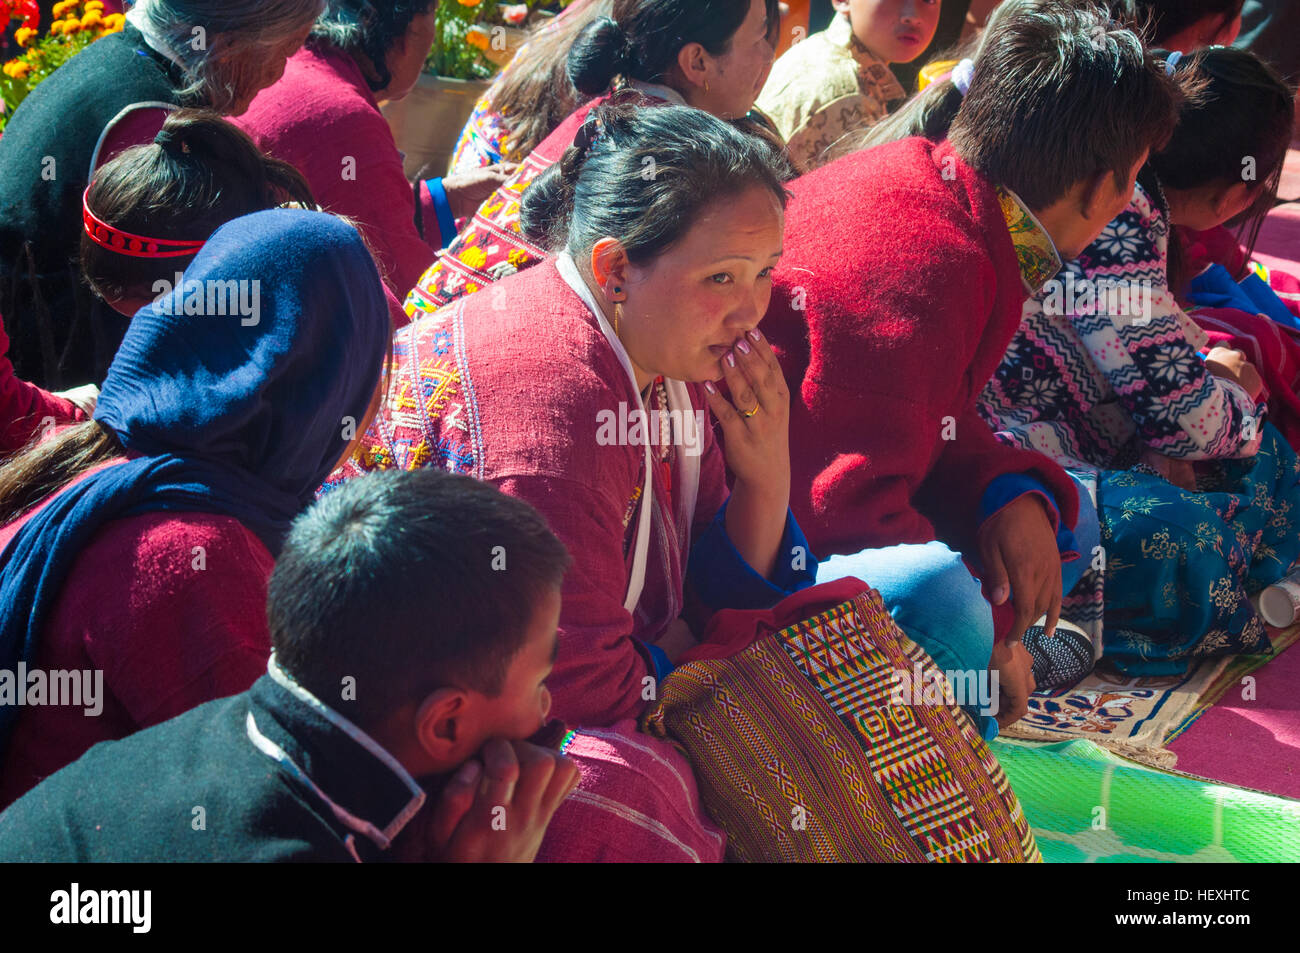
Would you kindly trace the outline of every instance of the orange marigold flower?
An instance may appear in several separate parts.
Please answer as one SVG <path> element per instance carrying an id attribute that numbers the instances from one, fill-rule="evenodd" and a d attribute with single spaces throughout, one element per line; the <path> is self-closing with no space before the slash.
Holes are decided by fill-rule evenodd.
<path id="1" fill-rule="evenodd" d="M 472 8 L 478 6 L 481 0 L 458 0 L 459 4 L 463 6 Z"/>
<path id="2" fill-rule="evenodd" d="M 31 72 L 31 65 L 20 59 L 15 59 L 4 64 L 3 71 L 6 75 L 19 80 L 25 80 Z"/>
<path id="3" fill-rule="evenodd" d="M 63 33 L 66 35 L 73 35 L 81 31 L 82 25 L 78 20 L 72 19 L 67 20 L 60 21 L 63 25 Z"/>
<path id="4" fill-rule="evenodd" d="M 124 15 L 120 13 L 114 13 L 105 17 L 103 23 L 104 28 L 109 32 L 117 32 L 122 30 L 124 26 Z"/>
<path id="5" fill-rule="evenodd" d="M 93 11 L 97 11 L 102 14 L 104 7 L 102 0 L 88 0 L 90 1 L 84 4 L 84 9 L 88 12 Z"/>
<path id="6" fill-rule="evenodd" d="M 50 36 L 56 36 L 62 34 L 67 23 L 67 21 L 61 20 L 56 20 L 51 24 L 48 32 Z"/>
<path id="7" fill-rule="evenodd" d="M 490 45 L 490 37 L 487 31 L 477 26 L 473 26 L 467 31 L 465 39 L 468 44 L 481 50 L 487 50 Z"/>
<path id="8" fill-rule="evenodd" d="M 102 25 L 103 18 L 100 12 L 92 10 L 88 12 L 80 19 L 80 27 L 87 29 Z"/>
<path id="9" fill-rule="evenodd" d="M 27 27 L 21 27 L 15 31 L 14 37 L 19 46 L 27 47 L 32 38 L 39 34 L 37 30 Z"/>
<path id="10" fill-rule="evenodd" d="M 55 4 L 52 9 L 52 15 L 56 20 L 63 17 L 68 13 L 76 10 L 80 5 L 79 0 L 61 0 L 61 2 Z"/>

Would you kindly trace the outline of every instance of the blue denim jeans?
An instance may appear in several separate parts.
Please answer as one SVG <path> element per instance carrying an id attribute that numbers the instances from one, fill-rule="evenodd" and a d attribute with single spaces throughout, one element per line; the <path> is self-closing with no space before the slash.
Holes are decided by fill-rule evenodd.
<path id="1" fill-rule="evenodd" d="M 1098 512 L 1086 485 L 1072 472 L 1066 471 L 1075 482 L 1079 498 L 1079 515 L 1077 524 L 1074 530 L 1076 549 L 1080 554 L 1080 558 L 1069 563 L 1062 564 L 1063 594 L 1069 593 L 1079 581 L 1094 560 L 1094 551 L 1100 544 L 1100 529 Z"/>

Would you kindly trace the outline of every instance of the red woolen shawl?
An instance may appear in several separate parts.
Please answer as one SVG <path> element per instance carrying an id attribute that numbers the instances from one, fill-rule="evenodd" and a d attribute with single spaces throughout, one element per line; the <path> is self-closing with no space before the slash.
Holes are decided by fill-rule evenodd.
<path id="1" fill-rule="evenodd" d="M 1027 472 L 1050 488 L 1069 527 L 1077 521 L 1077 493 L 1065 472 L 1043 455 L 1001 445 L 975 411 L 976 397 L 999 363 L 1018 325 L 1026 293 L 1015 250 L 993 185 L 963 162 L 949 144 L 910 139 L 846 156 L 793 182 L 786 218 L 785 254 L 774 278 L 774 293 L 762 330 L 777 349 L 791 387 L 792 509 L 818 556 L 941 538 L 957 549 L 970 551 L 978 525 L 981 493 L 996 476 Z M 942 440 L 946 423 L 955 430 L 956 440 Z"/>
<path id="2" fill-rule="evenodd" d="M 0 809 L 101 741 L 118 739 L 181 714 L 202 703 L 244 691 L 264 672 L 271 645 L 265 610 L 267 584 L 275 561 L 257 536 L 232 517 L 212 514 L 151 512 L 106 523 L 77 558 L 49 618 L 30 670 L 102 671 L 102 713 L 88 718 L 81 707 L 53 705 L 20 709 L 0 772 Z M 4 546 L 29 516 L 0 528 L 0 547 Z M 196 547 L 202 547 L 203 559 L 197 562 Z"/>

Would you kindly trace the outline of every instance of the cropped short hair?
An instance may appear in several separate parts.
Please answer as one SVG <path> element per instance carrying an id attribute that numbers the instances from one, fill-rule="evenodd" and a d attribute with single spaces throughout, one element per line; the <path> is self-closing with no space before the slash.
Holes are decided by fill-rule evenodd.
<path id="1" fill-rule="evenodd" d="M 1144 46 L 1138 34 L 1112 20 L 1104 7 L 1092 3 L 1047 0 L 1020 5 L 999 20 L 985 41 L 969 87 L 948 133 L 961 157 L 988 178 L 1012 189 L 1033 209 L 1046 208 L 1061 198 L 1077 183 L 1110 171 L 1122 183 L 1145 152 L 1164 147 L 1176 124 L 1182 96 L 1159 62 Z"/>
<path id="2" fill-rule="evenodd" d="M 283 668 L 317 697 L 366 729 L 382 723 L 393 711 L 442 687 L 456 687 L 494 696 L 502 691 L 509 666 L 523 645 L 537 606 L 548 591 L 558 590 L 570 560 L 565 549 L 533 506 L 472 478 L 426 467 L 415 471 L 387 471 L 356 478 L 326 494 L 295 521 L 273 571 L 268 590 L 268 618 L 273 649 Z"/>

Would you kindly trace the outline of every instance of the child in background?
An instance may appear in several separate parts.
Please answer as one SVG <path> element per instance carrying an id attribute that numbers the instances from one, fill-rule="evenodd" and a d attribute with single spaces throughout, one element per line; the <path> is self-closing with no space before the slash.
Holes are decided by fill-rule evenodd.
<path id="1" fill-rule="evenodd" d="M 265 610 L 274 651 L 265 674 L 246 692 L 214 701 L 125 740 L 100 745 L 26 795 L 0 818 L 0 856 L 6 860 L 119 861 L 359 861 L 371 859 L 529 861 L 536 854 L 553 813 L 579 782 L 578 768 L 556 751 L 526 743 L 545 724 L 551 702 L 545 683 L 556 657 L 561 581 L 569 559 L 534 508 L 472 478 L 426 469 L 377 475 L 354 481 L 324 497 L 294 523 L 270 580 Z M 508 570 L 493 562 L 494 547 L 508 553 Z M 205 825 L 193 827 L 194 805 L 203 805 Z"/>
<path id="2" fill-rule="evenodd" d="M 755 105 L 773 119 L 787 143 L 790 160 L 801 173 L 809 171 L 827 162 L 826 149 L 847 132 L 879 121 L 907 94 L 888 67 L 891 62 L 911 62 L 930 44 L 938 24 L 941 0 L 835 0 L 836 15 L 828 28 L 791 47 L 777 62 Z"/>
<path id="3" fill-rule="evenodd" d="M 290 203 L 312 210 L 317 204 L 302 174 L 288 163 L 265 156 L 247 135 L 215 113 L 202 110 L 180 110 L 170 113 L 153 143 L 130 148 L 98 169 L 83 199 L 82 271 L 87 284 L 121 317 L 113 326 L 95 329 L 117 346 L 132 316 L 158 296 L 157 282 L 171 282 L 186 269 L 209 236 L 222 225 L 238 217 Z M 112 232 L 151 236 L 152 242 L 115 241 Z"/>
<path id="4" fill-rule="evenodd" d="M 1254 54 L 1238 49 L 1212 48 L 1189 58 L 1170 53 L 1167 63 L 1180 82 L 1199 89 L 1168 146 L 1151 160 L 1167 205 L 1171 222 L 1169 283 L 1172 291 L 1214 341 L 1242 349 L 1261 375 L 1268 392 L 1270 419 L 1293 447 L 1300 447 L 1300 282 L 1292 275 L 1251 262 L 1264 219 L 1275 206 L 1287 151 L 1294 130 L 1293 89 L 1271 66 Z"/>
<path id="5" fill-rule="evenodd" d="M 314 209 L 313 193 L 295 167 L 264 156 L 247 136 L 216 114 L 201 110 L 181 110 L 169 113 L 153 143 L 132 147 L 99 167 L 83 199 L 81 273 L 92 290 L 110 306 L 93 311 L 99 321 L 90 325 L 96 349 L 108 354 L 116 350 L 134 313 L 158 296 L 157 282 L 171 282 L 190 265 L 205 239 L 221 225 L 238 217 L 290 202 Z M 9 338 L 0 331 L 0 453 L 14 452 L 54 426 L 85 421 L 93 410 L 97 387 L 92 383 L 55 395 L 16 377 L 8 356 Z M 148 235 L 152 241 L 131 241 L 135 235 Z"/>

